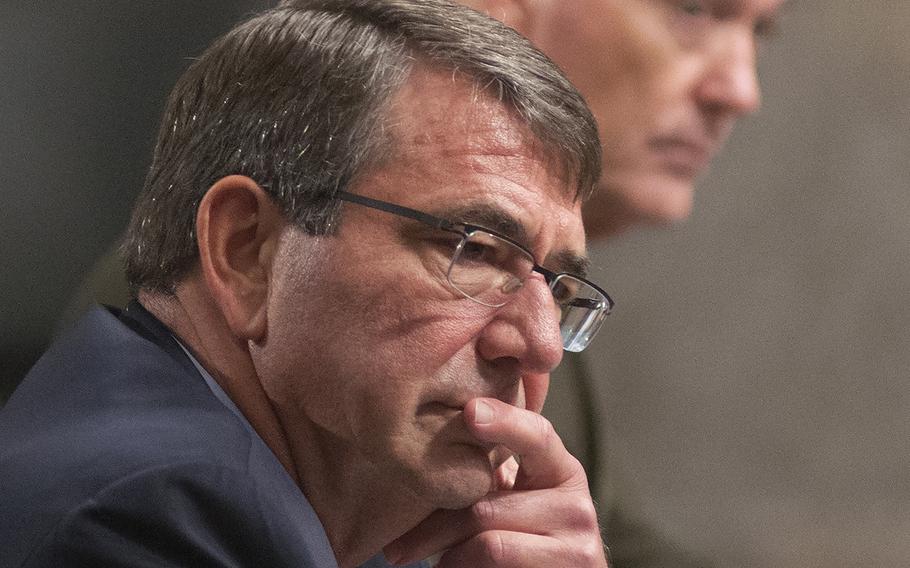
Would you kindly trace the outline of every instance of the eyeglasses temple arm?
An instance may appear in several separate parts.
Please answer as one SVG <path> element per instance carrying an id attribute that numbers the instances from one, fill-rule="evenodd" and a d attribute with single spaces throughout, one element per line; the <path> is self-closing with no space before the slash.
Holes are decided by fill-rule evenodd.
<path id="1" fill-rule="evenodd" d="M 450 221 L 419 211 L 402 206 L 343 191 L 339 191 L 337 195 L 339 199 L 355 203 L 375 209 L 384 211 L 393 214 L 407 217 L 442 230 L 451 230 L 455 229 L 455 225 Z"/>

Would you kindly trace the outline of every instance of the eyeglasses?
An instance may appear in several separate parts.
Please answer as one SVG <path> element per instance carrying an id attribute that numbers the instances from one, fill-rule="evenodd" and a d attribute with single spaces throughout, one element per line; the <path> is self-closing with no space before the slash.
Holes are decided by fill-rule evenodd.
<path id="1" fill-rule="evenodd" d="M 338 199 L 408 218 L 442 230 L 460 235 L 460 240 L 454 248 L 446 274 L 447 282 L 460 294 L 484 306 L 501 307 L 510 301 L 533 271 L 542 274 L 550 289 L 560 312 L 560 329 L 564 350 L 578 352 L 585 349 L 599 330 L 605 318 L 611 311 L 615 303 L 601 288 L 581 277 L 566 273 L 556 273 L 538 265 L 528 249 L 506 236 L 489 229 L 466 223 L 454 222 L 399 205 L 342 191 L 337 194 Z"/>

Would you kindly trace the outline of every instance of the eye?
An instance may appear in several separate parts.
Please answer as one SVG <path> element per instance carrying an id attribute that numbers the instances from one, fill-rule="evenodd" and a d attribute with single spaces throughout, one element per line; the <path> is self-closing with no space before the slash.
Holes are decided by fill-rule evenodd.
<path id="1" fill-rule="evenodd" d="M 753 32 L 755 36 L 762 39 L 771 37 L 776 34 L 778 27 L 778 22 L 776 17 L 770 16 L 772 17 L 762 17 L 757 20 L 756 21 L 753 27 Z"/>
<path id="2" fill-rule="evenodd" d="M 707 11 L 706 7 L 700 2 L 692 0 L 682 0 L 679 4 L 680 9 L 686 14 L 690 16 L 699 16 L 704 15 Z"/>
<path id="3" fill-rule="evenodd" d="M 565 305 L 575 297 L 576 289 L 575 291 L 576 286 L 573 286 L 571 280 L 565 279 L 564 277 L 551 286 L 552 293 L 557 304 L 561 305 Z"/>
<path id="4" fill-rule="evenodd" d="M 445 234 L 441 235 L 421 236 L 415 241 L 422 243 L 435 253 L 447 257 L 451 257 L 460 242 L 460 238 L 456 236 L 450 236 Z"/>
<path id="5" fill-rule="evenodd" d="M 475 240 L 468 240 L 463 245 L 461 253 L 461 260 L 479 263 L 495 264 L 498 256 L 497 251 L 495 247 Z"/>
<path id="6" fill-rule="evenodd" d="M 517 256 L 513 246 L 496 236 L 481 230 L 474 230 L 465 240 L 460 253 L 461 262 L 482 263 L 506 270 L 510 270 L 512 266 L 512 257 Z"/>

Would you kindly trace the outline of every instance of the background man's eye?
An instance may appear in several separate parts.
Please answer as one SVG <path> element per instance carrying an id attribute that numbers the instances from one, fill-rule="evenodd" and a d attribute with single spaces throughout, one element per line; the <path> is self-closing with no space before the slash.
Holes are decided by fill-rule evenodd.
<path id="1" fill-rule="evenodd" d="M 680 3 L 680 8 L 687 14 L 692 16 L 696 16 L 701 15 L 706 11 L 704 7 L 701 2 L 691 1 L 685 1 L 685 0 Z"/>
<path id="2" fill-rule="evenodd" d="M 777 30 L 777 20 L 771 16 L 766 18 L 761 18 L 754 23 L 753 30 L 755 36 L 762 38 L 766 38 L 774 36 Z"/>

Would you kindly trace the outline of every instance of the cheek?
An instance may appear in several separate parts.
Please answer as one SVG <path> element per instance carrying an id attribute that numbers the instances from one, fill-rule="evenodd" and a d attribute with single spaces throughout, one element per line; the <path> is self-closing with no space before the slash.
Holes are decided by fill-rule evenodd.
<path id="1" fill-rule="evenodd" d="M 608 46 L 604 44 L 604 67 L 609 71 L 610 77 L 604 77 L 605 84 L 610 81 L 621 85 L 627 96 L 636 95 L 640 101 L 658 99 L 667 92 L 675 90 L 683 76 L 688 54 L 672 28 L 671 15 L 666 11 L 672 8 L 661 3 L 622 0 L 618 3 L 609 26 L 610 32 L 602 34 L 613 37 Z"/>
<path id="2" fill-rule="evenodd" d="M 358 342 L 374 351 L 374 356 L 383 361 L 389 372 L 425 381 L 459 353 L 473 347 L 475 338 L 489 321 L 485 314 L 489 309 L 465 299 L 450 299 L 434 302 L 416 302 L 413 296 L 401 296 L 383 303 L 377 302 L 369 307 L 362 327 L 358 332 Z"/>
<path id="3" fill-rule="evenodd" d="M 362 391 L 359 396 L 368 397 L 385 389 L 405 391 L 412 387 L 429 383 L 434 375 L 459 353 L 473 350 L 474 339 L 489 321 L 489 309 L 445 291 L 443 299 L 433 296 L 428 299 L 427 286 L 399 281 L 395 288 L 378 286 L 369 293 L 337 285 L 332 288 L 332 293 L 314 297 L 312 302 L 319 305 L 321 309 L 304 313 L 297 318 L 287 319 L 283 328 L 292 327 L 280 340 L 278 350 L 295 353 L 292 366 L 285 370 L 291 372 L 304 368 L 311 373 L 314 367 L 325 375 L 324 380 Z M 294 321 L 309 323 L 295 326 Z"/>
<path id="4" fill-rule="evenodd" d="M 639 0 L 593 1 L 589 10 L 556 9 L 541 45 L 542 49 L 564 70 L 586 99 L 598 122 L 607 160 L 625 153 L 629 146 L 650 123 L 666 88 L 659 79 L 672 60 L 672 47 L 656 9 Z"/>
<path id="5" fill-rule="evenodd" d="M 540 48 L 559 66 L 590 103 L 612 88 L 622 76 L 616 72 L 622 67 L 622 58 L 617 53 L 624 48 L 625 38 L 614 7 L 598 5 L 588 8 L 567 8 L 559 3 L 552 12 L 541 16 L 546 22 L 531 39 Z M 565 40 L 572 37 L 572 41 Z"/>
<path id="6" fill-rule="evenodd" d="M 478 322 L 466 317 L 446 317 L 444 305 L 432 314 L 407 313 L 400 318 L 388 318 L 388 311 L 379 310 L 370 314 L 370 323 L 364 325 L 357 337 L 333 360 L 320 362 L 324 369 L 334 369 L 321 385 L 310 391 L 310 395 L 329 403 L 322 403 L 308 410 L 318 414 L 316 419 L 325 429 L 334 431 L 339 437 L 354 441 L 363 451 L 381 458 L 387 454 L 419 454 L 437 431 L 435 422 L 425 423 L 420 414 L 423 403 L 440 398 L 438 393 L 457 392 L 471 382 L 465 377 L 475 377 L 477 366 L 472 331 Z M 389 326 L 382 325 L 379 320 L 397 320 Z"/>
<path id="7" fill-rule="evenodd" d="M 445 271 L 434 263 L 430 267 L 422 258 L 402 259 L 400 254 L 396 262 L 389 262 L 364 260 L 356 274 L 344 275 L 333 284 L 325 302 L 335 307 L 333 314 L 346 320 L 347 326 L 335 327 L 337 331 L 349 345 L 368 347 L 373 351 L 370 356 L 379 357 L 396 366 L 416 366 L 420 360 L 424 360 L 428 368 L 433 368 L 462 348 L 484 325 L 488 310 L 453 291 L 446 282 Z"/>
<path id="8" fill-rule="evenodd" d="M 358 257 L 346 262 L 343 270 L 325 262 L 326 270 L 308 272 L 306 277 L 281 279 L 270 298 L 269 330 L 265 343 L 255 347 L 255 359 L 268 395 L 286 415 L 301 413 L 324 428 L 347 437 L 365 429 L 381 427 L 381 420 L 406 420 L 423 393 L 436 387 L 442 370 L 454 361 L 473 357 L 474 340 L 492 316 L 491 310 L 451 292 L 446 284 L 415 261 L 411 264 Z"/>

